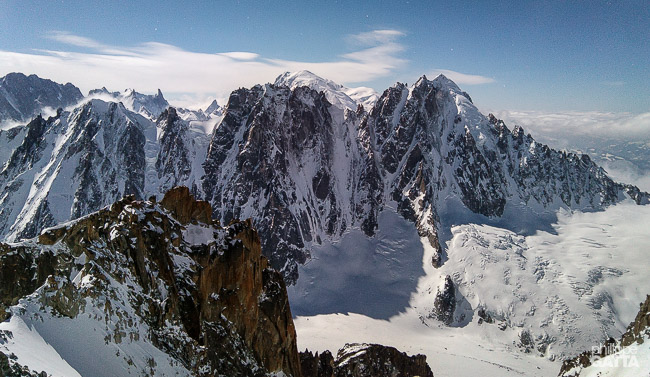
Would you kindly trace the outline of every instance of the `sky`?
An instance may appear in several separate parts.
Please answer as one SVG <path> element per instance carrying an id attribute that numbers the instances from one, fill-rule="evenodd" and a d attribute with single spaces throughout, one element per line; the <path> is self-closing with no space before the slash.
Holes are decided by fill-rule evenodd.
<path id="1" fill-rule="evenodd" d="M 471 95 L 476 105 L 483 110 L 628 112 L 637 115 L 650 111 L 650 2 L 646 0 L 610 1 L 587 0 L 539 1 L 277 1 L 67 1 L 1 0 L 0 5 L 0 75 L 16 71 L 75 84 L 84 91 L 104 86 L 114 91 L 130 88 L 149 94 L 160 88 L 170 102 L 191 103 L 212 97 L 225 98 L 232 89 L 273 81 L 282 72 L 306 69 L 347 86 L 369 86 L 380 92 L 398 81 L 410 84 L 425 73 L 430 79 L 443 72 Z"/>

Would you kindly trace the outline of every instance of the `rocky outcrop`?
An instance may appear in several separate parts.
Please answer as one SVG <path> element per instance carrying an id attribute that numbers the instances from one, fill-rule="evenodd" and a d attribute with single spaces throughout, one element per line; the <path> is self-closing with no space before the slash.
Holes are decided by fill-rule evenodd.
<path id="1" fill-rule="evenodd" d="M 650 339 L 650 294 L 643 303 L 640 304 L 640 309 L 633 322 L 630 323 L 620 340 L 609 338 L 597 347 L 592 347 L 592 351 L 586 351 L 575 357 L 570 359 L 564 360 L 559 375 L 561 377 L 579 377 L 584 369 L 589 367 L 606 357 L 614 357 L 620 354 L 620 360 L 616 360 L 611 363 L 603 363 L 604 365 L 611 364 L 627 364 L 628 360 L 622 360 L 628 357 L 634 357 L 634 365 L 630 365 L 630 370 L 634 371 L 633 367 L 639 368 L 639 364 L 636 358 L 636 351 L 626 354 L 627 347 L 643 344 Z"/>
<path id="2" fill-rule="evenodd" d="M 335 361 L 330 351 L 327 350 L 321 353 L 316 352 L 315 354 L 308 350 L 300 353 L 302 376 L 305 377 L 335 377 Z"/>
<path id="3" fill-rule="evenodd" d="M 37 240 L 10 245 L 0 244 L 0 304 L 4 318 L 16 316 L 27 322 L 33 316 L 67 318 L 72 325 L 85 326 L 86 317 L 93 316 L 106 333 L 106 347 L 147 344 L 163 352 L 169 359 L 138 360 L 136 355 L 122 355 L 125 369 L 136 371 L 144 367 L 153 375 L 170 373 L 165 368 L 180 368 L 196 376 L 221 375 L 258 376 L 281 371 L 287 375 L 300 376 L 300 362 L 296 346 L 296 336 L 282 275 L 270 268 L 261 253 L 259 238 L 250 221 L 235 221 L 223 228 L 210 218 L 212 210 L 208 203 L 195 200 L 185 186 L 169 191 L 160 203 L 135 200 L 133 196 L 125 198 L 104 209 L 62 226 L 45 230 Z M 77 371 L 83 375 L 104 375 L 87 364 Z M 0 351 L 11 353 L 12 343 L 0 344 Z M 92 343 L 78 338 L 78 344 Z"/>
<path id="4" fill-rule="evenodd" d="M 447 275 L 442 286 L 438 290 L 434 300 L 433 312 L 430 315 L 431 318 L 435 318 L 447 325 L 451 325 L 454 320 L 454 315 L 456 307 L 456 302 L 455 287 L 451 276 Z"/>
<path id="5" fill-rule="evenodd" d="M 15 358 L 15 355 L 10 355 L 8 356 L 1 352 L 0 353 L 0 376 L 5 377 L 48 377 L 47 372 L 43 371 L 40 373 L 31 370 L 27 367 L 14 362 L 10 362 L 10 358 L 11 359 Z"/>
<path id="6" fill-rule="evenodd" d="M 645 301 L 640 304 L 640 309 L 635 319 L 628 327 L 621 339 L 621 346 L 624 347 L 631 345 L 634 343 L 643 343 L 646 338 L 650 335 L 650 295 L 648 295 Z"/>
<path id="7" fill-rule="evenodd" d="M 328 351 L 315 355 L 307 350 L 301 353 L 301 358 L 304 377 L 410 377 L 414 376 L 433 377 L 432 372 L 426 361 L 426 356 L 422 355 L 409 356 L 392 347 L 375 344 L 361 344 L 355 343 L 346 345 L 338 351 L 336 361 Z"/>

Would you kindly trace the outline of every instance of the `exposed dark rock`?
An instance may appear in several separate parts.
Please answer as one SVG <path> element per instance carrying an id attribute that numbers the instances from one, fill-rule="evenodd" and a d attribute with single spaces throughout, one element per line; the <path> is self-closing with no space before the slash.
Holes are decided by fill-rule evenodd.
<path id="1" fill-rule="evenodd" d="M 438 291 L 435 297 L 433 311 L 430 316 L 439 320 L 448 325 L 452 324 L 454 320 L 454 314 L 456 306 L 455 287 L 451 276 L 447 275 L 444 284 Z"/>
<path id="2" fill-rule="evenodd" d="M 375 344 L 346 344 L 337 354 L 337 360 L 335 364 L 336 372 L 336 377 L 374 377 L 378 376 L 405 377 L 417 376 L 428 377 L 433 377 L 433 374 L 426 361 L 426 356 L 422 355 L 409 356 L 405 353 L 401 352 L 394 348 Z"/>
<path id="3" fill-rule="evenodd" d="M 313 354 L 307 350 L 300 353 L 303 377 L 412 377 L 416 376 L 427 377 L 433 377 L 433 373 L 426 361 L 426 356 L 420 355 L 410 356 L 392 347 L 375 344 L 361 344 L 355 343 L 346 345 L 338 351 L 336 361 L 329 351 Z"/>
<path id="4" fill-rule="evenodd" d="M 481 324 L 485 322 L 485 323 L 492 324 L 494 321 L 490 315 L 485 309 L 485 308 L 482 307 L 478 309 L 477 314 L 479 318 L 479 319 L 478 323 Z"/>
<path id="5" fill-rule="evenodd" d="M 644 338 L 650 335 L 650 295 L 648 295 L 643 303 L 640 304 L 640 309 L 635 319 L 628 327 L 621 339 L 621 346 L 624 347 L 628 346 L 636 342 L 639 343 L 644 343 Z"/>
<path id="6" fill-rule="evenodd" d="M 308 350 L 303 351 L 305 352 L 300 352 L 301 365 L 302 377 L 335 377 L 335 361 L 330 351 L 326 350 L 320 354 L 317 352 L 314 354 Z"/>

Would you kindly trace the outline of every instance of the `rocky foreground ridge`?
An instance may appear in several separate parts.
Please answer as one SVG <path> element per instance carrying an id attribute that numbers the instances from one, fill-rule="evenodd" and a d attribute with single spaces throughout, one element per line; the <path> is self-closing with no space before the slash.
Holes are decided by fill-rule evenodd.
<path id="1" fill-rule="evenodd" d="M 129 196 L 97 212 L 44 231 L 37 238 L 17 243 L 0 245 L 0 376 L 107 376 L 140 375 L 173 376 L 301 376 L 301 361 L 296 344 L 296 335 L 282 275 L 271 268 L 261 252 L 259 236 L 249 221 L 234 221 L 224 227 L 213 219 L 209 203 L 195 200 L 186 186 L 169 190 L 159 203 L 154 197 L 142 202 Z M 395 365 L 376 375 L 414 375 L 409 357 L 393 349 L 371 346 L 363 363 L 378 366 L 390 361 Z M 428 369 L 425 358 L 420 355 L 413 360 L 419 367 Z M 364 376 L 369 375 L 358 368 L 343 375 Z"/>
<path id="2" fill-rule="evenodd" d="M 249 221 L 235 222 L 223 227 L 211 219 L 211 207 L 205 202 L 195 201 L 186 187 L 170 190 L 161 202 L 136 200 L 127 197 L 100 211 L 55 228 L 47 229 L 36 239 L 16 244 L 0 244 L 0 315 L 4 321 L 0 327 L 0 351 L 19 364 L 29 362 L 29 356 L 20 352 L 29 340 L 13 332 L 21 322 L 33 327 L 47 343 L 52 344 L 71 369 L 84 376 L 121 375 L 225 375 L 258 376 L 273 372 L 283 372 L 287 375 L 300 376 L 300 367 L 296 344 L 296 336 L 282 276 L 269 266 L 261 253 L 259 238 Z M 86 334 L 65 333 L 70 326 L 86 330 Z M 46 366 L 29 363 L 28 367 L 52 373 Z M 67 350 L 56 346 L 73 341 L 80 343 Z M 104 358 L 106 352 L 112 353 L 112 359 Z"/>

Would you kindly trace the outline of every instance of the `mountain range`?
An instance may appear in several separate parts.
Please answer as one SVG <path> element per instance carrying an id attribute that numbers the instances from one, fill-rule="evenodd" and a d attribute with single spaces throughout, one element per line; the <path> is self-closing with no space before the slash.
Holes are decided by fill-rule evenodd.
<path id="1" fill-rule="evenodd" d="M 289 284 L 301 289 L 302 271 L 326 256 L 319 253 L 323 246 L 342 244 L 351 233 L 359 239 L 382 240 L 386 215 L 424 241 L 424 273 L 441 275 L 429 282 L 428 293 L 417 297 L 427 301 L 419 313 L 425 323 L 429 321 L 459 328 L 478 318 L 518 328 L 527 314 L 490 306 L 487 294 L 471 303 L 473 282 L 450 271 L 464 265 L 453 252 L 459 225 L 475 223 L 507 230 L 509 234 L 485 237 L 477 247 L 486 247 L 497 239 L 504 249 L 521 254 L 518 238 L 551 230 L 559 210 L 600 211 L 624 201 L 648 205 L 648 194 L 631 185 L 615 182 L 586 155 L 558 151 L 536 141 L 520 127 L 510 128 L 495 116 L 480 113 L 469 95 L 442 74 L 432 81 L 424 76 L 411 86 L 399 82 L 378 95 L 366 88 L 350 89 L 305 71 L 280 75 L 274 83 L 234 90 L 223 109 L 216 102 L 204 111 L 171 108 L 160 91 L 151 97 L 131 90 L 116 93 L 103 89 L 91 91 L 88 97 L 38 94 L 42 93 L 81 93 L 69 84 L 61 85 L 31 76 L 28 86 L 13 73 L 2 80 L 2 93 L 12 93 L 0 106 L 3 120 L 32 121 L 0 131 L 0 237 L 10 243 L 38 236 L 46 228 L 93 213 L 129 195 L 138 200 L 161 198 L 172 187 L 186 186 L 194 197 L 209 202 L 215 219 L 221 224 L 249 218 L 260 234 L 261 250 Z M 558 337 L 576 330 L 571 327 L 552 336 L 537 323 L 532 334 L 516 330 L 522 348 L 532 348 L 547 356 Z M 59 109 L 47 118 L 34 112 L 40 107 Z M 576 342 L 564 342 L 559 355 L 565 356 Z M 482 237 L 490 228 L 479 228 L 471 242 Z M 608 324 L 602 330 L 607 333 L 619 324 Z M 536 279 L 544 280 L 544 272 L 535 272 Z M 462 234 L 471 234 L 472 230 L 465 227 Z"/>

